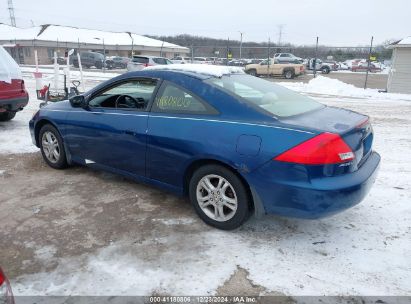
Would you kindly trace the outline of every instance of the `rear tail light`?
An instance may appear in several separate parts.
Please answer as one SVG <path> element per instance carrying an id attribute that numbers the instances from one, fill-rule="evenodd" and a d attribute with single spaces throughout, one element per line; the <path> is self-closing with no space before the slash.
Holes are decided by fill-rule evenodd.
<path id="1" fill-rule="evenodd" d="M 302 164 L 312 165 L 333 164 L 337 164 L 347 162 L 353 160 L 355 156 L 351 149 L 338 134 L 330 133 L 322 133 L 288 150 L 273 159 L 277 161 Z"/>
<path id="2" fill-rule="evenodd" d="M 10 304 L 14 304 L 14 298 L 12 292 L 11 287 L 9 282 L 0 268 L 0 303 Z"/>

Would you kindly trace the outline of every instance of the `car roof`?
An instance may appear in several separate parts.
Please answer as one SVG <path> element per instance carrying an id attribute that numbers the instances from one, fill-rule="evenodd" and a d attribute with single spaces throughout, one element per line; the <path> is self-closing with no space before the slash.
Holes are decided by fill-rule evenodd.
<path id="1" fill-rule="evenodd" d="M 244 70 L 238 67 L 224 66 L 213 65 L 195 64 L 186 64 L 182 65 L 178 64 L 172 64 L 170 65 L 163 65 L 151 66 L 144 69 L 144 71 L 171 71 L 176 73 L 180 73 L 190 75 L 195 75 L 199 78 L 222 77 L 223 75 L 240 74 L 244 74 Z"/>

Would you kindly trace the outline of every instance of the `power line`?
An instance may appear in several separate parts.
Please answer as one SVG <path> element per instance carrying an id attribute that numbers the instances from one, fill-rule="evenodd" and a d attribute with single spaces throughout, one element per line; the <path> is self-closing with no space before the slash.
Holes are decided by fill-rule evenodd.
<path id="1" fill-rule="evenodd" d="M 16 22 L 15 18 L 13 2 L 12 0 L 8 0 L 8 7 L 10 18 L 10 22 L 11 26 L 16 27 Z"/>

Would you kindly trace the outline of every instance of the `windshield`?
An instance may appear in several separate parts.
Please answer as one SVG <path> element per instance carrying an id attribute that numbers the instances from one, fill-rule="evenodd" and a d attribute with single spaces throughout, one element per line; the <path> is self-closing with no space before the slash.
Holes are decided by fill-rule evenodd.
<path id="1" fill-rule="evenodd" d="M 310 98 L 263 79 L 248 75 L 229 75 L 219 78 L 214 78 L 207 80 L 229 92 L 234 94 L 250 102 L 275 116 L 282 117 L 286 117 L 301 114 L 306 112 L 324 107 L 325 106 Z"/>

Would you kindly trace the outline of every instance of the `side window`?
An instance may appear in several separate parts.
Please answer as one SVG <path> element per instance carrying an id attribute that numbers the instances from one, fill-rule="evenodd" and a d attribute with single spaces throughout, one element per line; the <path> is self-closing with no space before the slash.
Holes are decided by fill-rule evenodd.
<path id="1" fill-rule="evenodd" d="M 198 98 L 189 93 L 185 90 L 181 88 L 169 83 L 165 83 L 160 90 L 156 98 L 152 107 L 152 112 L 167 113 L 208 114 L 217 114 L 218 112 L 212 107 Z"/>
<path id="2" fill-rule="evenodd" d="M 156 80 L 146 79 L 139 80 L 131 80 L 118 84 L 103 91 L 92 97 L 92 98 L 89 102 L 89 107 L 117 108 L 120 109 L 124 109 L 145 110 L 151 98 L 156 87 Z"/>
<path id="3" fill-rule="evenodd" d="M 288 54 L 284 53 L 286 54 L 281 54 L 280 57 L 289 57 L 289 54 Z"/>

